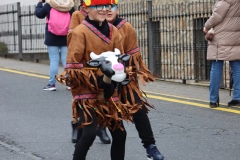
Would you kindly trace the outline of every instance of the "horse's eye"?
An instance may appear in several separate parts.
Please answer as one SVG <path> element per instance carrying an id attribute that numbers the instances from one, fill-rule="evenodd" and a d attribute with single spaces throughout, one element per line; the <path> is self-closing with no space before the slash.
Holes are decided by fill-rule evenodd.
<path id="1" fill-rule="evenodd" d="M 106 61 L 106 64 L 109 64 L 110 62 L 111 61 Z"/>

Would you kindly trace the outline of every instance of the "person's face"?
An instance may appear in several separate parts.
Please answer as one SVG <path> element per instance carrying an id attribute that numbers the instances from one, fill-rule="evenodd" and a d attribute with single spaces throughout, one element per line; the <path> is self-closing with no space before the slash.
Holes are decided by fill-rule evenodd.
<path id="1" fill-rule="evenodd" d="M 114 6 L 113 4 L 111 9 L 107 14 L 106 20 L 111 23 L 113 23 L 115 20 L 118 13 L 118 9 L 117 5 L 114 4 Z"/>
<path id="2" fill-rule="evenodd" d="M 111 8 L 111 5 L 103 5 L 101 6 L 92 6 L 85 8 L 88 10 L 86 10 L 88 13 L 88 15 L 91 20 L 95 20 L 101 22 L 103 22 L 106 18 L 108 12 Z"/>

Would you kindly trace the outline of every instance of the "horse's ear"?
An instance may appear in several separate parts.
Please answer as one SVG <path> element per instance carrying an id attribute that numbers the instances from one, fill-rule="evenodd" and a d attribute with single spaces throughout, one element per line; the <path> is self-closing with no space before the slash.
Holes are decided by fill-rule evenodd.
<path id="1" fill-rule="evenodd" d="M 131 55 L 129 54 L 123 54 L 119 56 L 119 60 L 120 59 L 125 62 L 127 62 L 130 58 Z"/>
<path id="2" fill-rule="evenodd" d="M 121 53 L 119 49 L 117 48 L 114 49 L 115 55 L 120 55 Z"/>
<path id="3" fill-rule="evenodd" d="M 101 66 L 101 62 L 97 60 L 91 60 L 87 62 L 87 66 L 91 67 L 98 68 Z"/>
<path id="4" fill-rule="evenodd" d="M 100 68 L 102 64 L 102 62 L 106 59 L 103 57 L 98 58 L 93 60 L 88 61 L 87 64 L 89 67 Z"/>
<path id="5" fill-rule="evenodd" d="M 92 60 L 97 59 L 101 57 L 93 52 L 91 52 L 90 55 L 91 59 L 94 59 Z"/>

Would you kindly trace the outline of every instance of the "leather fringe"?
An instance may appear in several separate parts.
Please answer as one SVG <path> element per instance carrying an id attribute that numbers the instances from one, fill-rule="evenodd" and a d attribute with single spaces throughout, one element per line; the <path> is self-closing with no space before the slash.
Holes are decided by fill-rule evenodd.
<path id="1" fill-rule="evenodd" d="M 83 112 L 83 117 L 80 117 L 81 120 L 83 118 L 82 124 L 81 122 L 80 128 L 84 128 L 83 127 L 92 123 L 92 120 L 88 121 L 88 117 L 91 117 L 90 119 L 92 119 L 92 116 L 89 111 L 90 110 L 94 110 L 96 114 L 97 122 L 97 123 L 102 125 L 103 127 L 107 127 L 111 130 L 114 130 L 118 128 L 123 129 L 121 126 L 121 121 L 124 120 L 128 121 L 133 122 L 132 114 L 134 114 L 132 112 L 128 110 L 128 105 L 120 103 L 120 101 L 118 101 L 114 102 L 113 100 L 97 99 L 82 99 L 80 100 L 75 100 L 72 102 L 72 106 L 73 116 L 75 117 L 79 117 L 78 111 L 76 110 L 81 109 Z M 111 125 L 114 124 L 114 126 Z"/>
<path id="2" fill-rule="evenodd" d="M 142 84 L 143 85 L 145 86 L 146 85 L 145 82 L 151 82 L 155 81 L 155 79 L 152 74 L 150 70 L 147 67 L 143 61 L 141 55 L 139 51 L 138 53 L 136 53 L 132 55 L 131 56 L 130 61 L 129 59 L 130 69 L 128 66 L 128 72 L 130 72 L 129 75 L 130 77 L 129 78 L 131 79 L 131 76 L 136 76 L 133 78 L 137 79 L 137 75 L 138 76 Z"/>

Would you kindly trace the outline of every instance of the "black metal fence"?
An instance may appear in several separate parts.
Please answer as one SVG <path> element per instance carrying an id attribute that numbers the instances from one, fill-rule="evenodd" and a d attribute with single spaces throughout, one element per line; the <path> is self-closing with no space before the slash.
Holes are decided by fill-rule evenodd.
<path id="1" fill-rule="evenodd" d="M 20 5 L 18 4 L 10 4 L 8 5 L 4 5 L 0 6 L 0 41 L 3 46 L 4 43 L 7 47 L 9 49 L 5 51 L 11 53 L 19 53 L 19 46 L 21 45 L 18 45 L 19 38 L 18 29 L 20 21 L 18 18 L 18 11 L 20 7 Z M 3 54 L 7 54 L 5 53 L 0 53 Z"/>
<path id="2" fill-rule="evenodd" d="M 157 75 L 162 79 L 173 79 L 182 80 L 207 81 L 209 80 L 210 64 L 206 59 L 207 43 L 204 38 L 203 30 L 204 24 L 210 16 L 212 12 L 212 8 L 215 2 L 214 0 L 198 0 L 200 1 L 174 3 L 162 5 L 153 5 L 151 1 L 143 1 L 124 3 L 119 3 L 119 16 L 127 19 L 132 24 L 136 31 L 143 59 L 153 73 Z M 35 6 L 30 6 L 20 7 L 20 3 L 16 3 L 2 6 L 0 6 L 0 46 L 4 43 L 7 47 L 7 53 L 0 53 L 5 55 L 14 54 L 19 54 L 19 59 L 24 59 L 24 54 L 38 54 L 37 58 L 41 60 L 41 55 L 48 52 L 44 43 L 45 20 L 36 18 L 34 14 Z M 224 68 L 224 75 L 223 86 L 227 87 L 229 76 L 229 66 L 227 61 Z"/>
<path id="3" fill-rule="evenodd" d="M 0 55 L 5 57 L 17 54 L 20 60 L 32 58 L 29 54 L 35 57 L 37 61 L 44 57 L 40 56 L 44 53 L 47 53 L 47 49 L 44 44 L 45 24 L 45 19 L 39 19 L 34 15 L 35 10 L 35 6 L 20 6 L 20 2 L 12 4 L 4 5 L 0 5 L 0 41 L 1 45 L 6 45 L 8 50 L 0 54 Z"/>

